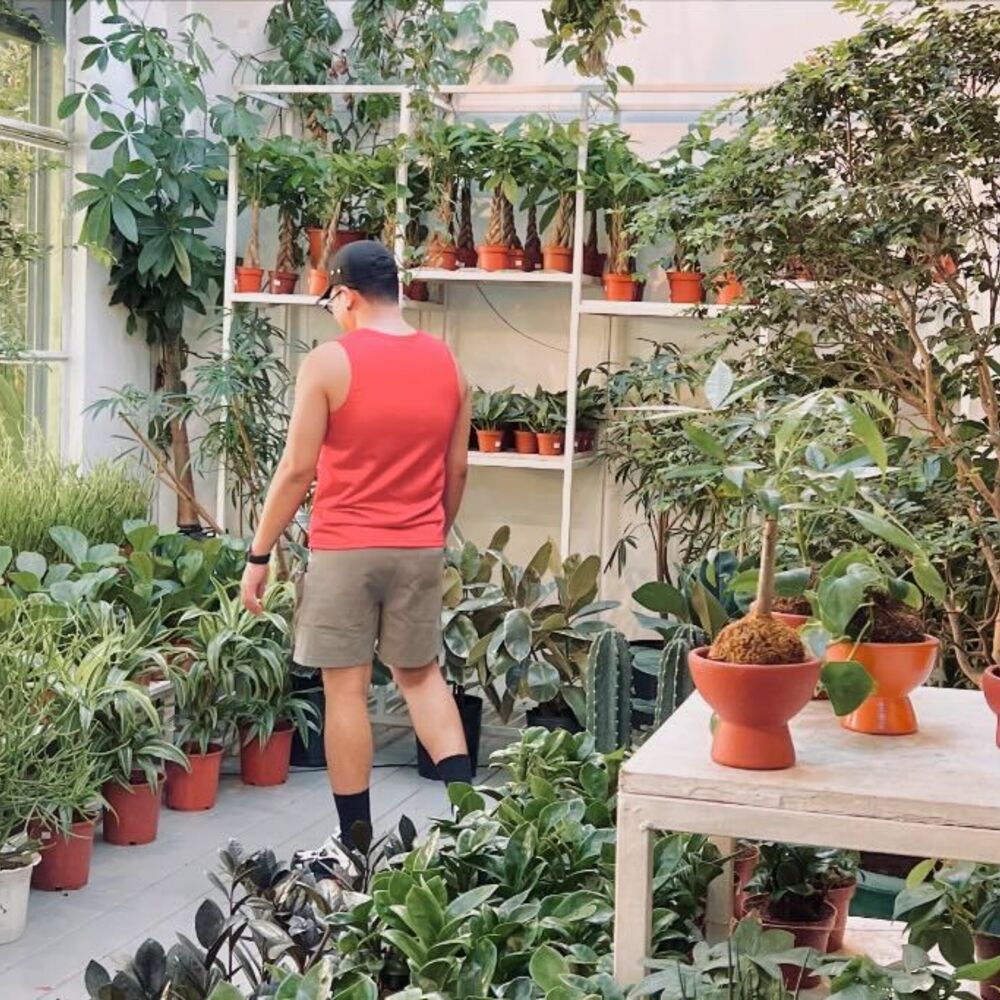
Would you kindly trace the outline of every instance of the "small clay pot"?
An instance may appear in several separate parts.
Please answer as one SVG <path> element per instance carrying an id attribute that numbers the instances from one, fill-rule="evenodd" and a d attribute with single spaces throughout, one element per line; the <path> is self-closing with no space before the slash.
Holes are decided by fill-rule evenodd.
<path id="1" fill-rule="evenodd" d="M 876 687 L 875 693 L 863 702 L 861 706 L 842 720 L 843 726 L 851 731 L 871 735 L 895 736 L 912 734 L 918 731 L 917 719 L 909 695 L 929 678 L 937 659 L 940 643 L 936 638 L 926 635 L 924 641 L 913 643 L 859 643 L 845 642 L 832 645 L 827 649 L 827 660 L 853 660 L 859 662 L 874 680 Z"/>
<path id="2" fill-rule="evenodd" d="M 640 302 L 644 300 L 644 293 L 646 285 L 646 281 L 637 279 L 633 281 L 633 288 L 631 297 L 632 301 Z"/>
<path id="3" fill-rule="evenodd" d="M 539 432 L 537 435 L 538 445 L 538 453 L 543 456 L 562 456 L 565 452 L 565 433 L 543 433 Z"/>
<path id="4" fill-rule="evenodd" d="M 1000 666 L 994 665 L 988 668 L 982 677 L 982 687 L 988 706 L 997 716 L 996 744 L 1000 748 Z"/>
<path id="5" fill-rule="evenodd" d="M 351 243 L 365 240 L 367 237 L 365 233 L 359 231 L 343 230 L 338 229 L 336 233 L 332 249 L 332 252 L 335 253 L 344 246 Z"/>
<path id="6" fill-rule="evenodd" d="M 477 266 L 478 262 L 478 257 L 477 252 L 474 248 L 468 247 L 463 248 L 458 248 L 456 252 L 457 262 L 460 267 L 467 268 L 473 268 Z"/>
<path id="7" fill-rule="evenodd" d="M 478 250 L 478 266 L 485 271 L 497 271 L 507 269 L 509 265 L 508 248 L 502 245 L 481 245 Z"/>
<path id="8" fill-rule="evenodd" d="M 329 284 L 329 273 L 326 269 L 313 268 L 309 270 L 308 279 L 308 294 L 316 296 L 323 295 Z"/>
<path id="9" fill-rule="evenodd" d="M 832 953 L 838 951 L 843 948 L 851 901 L 857 892 L 857 879 L 852 879 L 849 883 L 829 889 L 827 893 L 827 900 L 835 908 L 836 916 L 828 944 L 828 951 Z"/>
<path id="10" fill-rule="evenodd" d="M 775 770 L 789 768 L 795 763 L 795 754 L 788 723 L 810 700 L 819 678 L 820 660 L 812 659 L 796 664 L 747 665 L 712 660 L 707 657 L 708 646 L 689 652 L 688 664 L 692 678 L 699 692 L 718 717 L 711 750 L 712 760 L 723 766 L 754 770 Z"/>
<path id="11" fill-rule="evenodd" d="M 486 453 L 498 453 L 503 451 L 504 433 L 502 430 L 489 430 L 477 429 L 476 433 L 479 451 Z"/>
<path id="12" fill-rule="evenodd" d="M 519 454 L 538 454 L 538 440 L 537 435 L 533 431 L 522 429 L 517 429 L 514 431 L 515 451 Z"/>
<path id="13" fill-rule="evenodd" d="M 954 277 L 958 272 L 958 267 L 953 257 L 949 254 L 944 254 L 938 257 L 933 269 L 933 281 L 936 283 L 945 283 L 950 277 Z"/>
<path id="14" fill-rule="evenodd" d="M 190 772 L 172 761 L 166 764 L 166 803 L 168 808 L 181 811 L 201 811 L 211 809 L 215 804 L 218 793 L 223 747 L 210 743 L 207 754 L 201 754 L 192 747 L 184 748 L 190 762 Z"/>
<path id="15" fill-rule="evenodd" d="M 974 936 L 976 960 L 980 962 L 991 960 L 1000 956 L 1000 936 L 981 933 L 976 933 Z M 979 987 L 981 1000 L 1000 1000 L 1000 973 L 998 975 L 982 982 Z"/>
<path id="16" fill-rule="evenodd" d="M 704 276 L 701 272 L 679 271 L 668 271 L 667 276 L 670 288 L 671 303 L 680 304 L 696 304 L 704 301 Z"/>
<path id="17" fill-rule="evenodd" d="M 584 428 L 577 431 L 575 435 L 575 450 L 580 453 L 593 451 L 596 443 L 596 431 L 591 428 Z"/>
<path id="18" fill-rule="evenodd" d="M 735 274 L 730 273 L 725 275 L 723 280 L 719 283 L 716 300 L 718 305 L 730 305 L 735 304 L 741 301 L 745 293 L 745 289 L 743 285 L 737 278 Z"/>
<path id="19" fill-rule="evenodd" d="M 429 287 L 426 281 L 420 280 L 416 280 L 409 283 L 404 286 L 404 294 L 407 299 L 413 302 L 425 302 L 429 300 Z"/>
<path id="20" fill-rule="evenodd" d="M 279 270 L 273 270 L 269 272 L 269 280 L 270 290 L 272 294 L 293 294 L 299 276 L 294 272 Z"/>
<path id="21" fill-rule="evenodd" d="M 293 726 L 287 721 L 279 724 L 270 737 L 262 743 L 257 738 L 245 743 L 241 737 L 240 755 L 241 765 L 241 779 L 244 784 L 261 787 L 272 787 L 286 783 L 289 773 L 292 741 L 294 734 Z"/>
<path id="22" fill-rule="evenodd" d="M 604 276 L 604 287 L 606 299 L 610 301 L 634 301 L 634 296 L 636 284 L 632 274 L 623 274 L 609 273 Z"/>
<path id="23" fill-rule="evenodd" d="M 567 273 L 572 273 L 573 259 L 573 252 L 571 248 L 552 245 L 543 248 L 543 270 Z"/>
<path id="24" fill-rule="evenodd" d="M 783 930 L 792 934 L 795 948 L 808 948 L 819 958 L 827 952 L 836 917 L 835 908 L 829 902 L 823 903 L 823 918 L 814 922 L 787 922 L 774 917 L 769 911 L 767 901 L 758 897 L 752 901 L 753 910 L 758 913 L 764 930 Z M 813 989 L 819 984 L 819 977 L 804 972 L 800 966 L 782 966 L 782 972 L 786 987 L 798 996 L 797 991 Z"/>
<path id="25" fill-rule="evenodd" d="M 263 278 L 264 272 L 262 268 L 256 267 L 251 267 L 237 266 L 235 270 L 236 280 L 236 291 L 239 293 L 247 293 L 260 292 L 263 285 Z"/>
<path id="26" fill-rule="evenodd" d="M 428 248 L 427 257 L 427 266 L 451 271 L 458 269 L 458 255 L 455 247 L 442 244 L 433 244 Z"/>
<path id="27" fill-rule="evenodd" d="M 603 274 L 606 260 L 606 254 L 601 253 L 585 246 L 583 256 L 583 274 L 597 278 L 601 278 Z"/>
<path id="28" fill-rule="evenodd" d="M 525 254 L 523 248 L 514 247 L 509 249 L 509 265 L 512 269 L 524 271 L 525 267 Z"/>
<path id="29" fill-rule="evenodd" d="M 107 782 L 102 790 L 107 805 L 104 810 L 102 829 L 103 840 L 107 843 L 119 846 L 131 846 L 152 843 L 157 837 L 162 785 L 150 786 L 142 772 L 136 772 L 131 775 L 129 787 L 116 782 Z"/>

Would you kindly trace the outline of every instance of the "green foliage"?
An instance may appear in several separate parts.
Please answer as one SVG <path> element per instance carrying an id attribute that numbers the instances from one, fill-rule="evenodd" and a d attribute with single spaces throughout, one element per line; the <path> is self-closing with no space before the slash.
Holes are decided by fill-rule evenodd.
<path id="1" fill-rule="evenodd" d="M 502 429 L 512 416 L 514 403 L 513 392 L 510 388 L 493 392 L 477 388 L 473 392 L 472 415 L 472 424 L 478 430 L 496 431 Z"/>
<path id="2" fill-rule="evenodd" d="M 536 430 L 540 433 L 558 434 L 565 431 L 568 419 L 567 410 L 567 395 L 565 391 L 554 392 L 545 390 L 539 386 L 536 390 L 533 398 L 534 410 L 533 419 Z"/>
<path id="3" fill-rule="evenodd" d="M 619 747 L 627 749 L 631 746 L 632 726 L 631 719 L 632 653 L 626 638 L 615 629 L 606 629 L 593 641 L 587 663 L 585 680 L 586 692 L 587 730 L 593 734 L 598 752 L 607 753 Z"/>

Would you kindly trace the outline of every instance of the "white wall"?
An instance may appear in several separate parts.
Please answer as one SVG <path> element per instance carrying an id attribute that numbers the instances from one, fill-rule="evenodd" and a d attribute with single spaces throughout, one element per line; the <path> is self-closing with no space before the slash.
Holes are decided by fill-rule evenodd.
<path id="1" fill-rule="evenodd" d="M 683 83 L 743 87 L 767 83 L 815 46 L 851 33 L 855 21 L 822 0 L 635 0 L 648 25 L 640 36 L 621 45 L 614 61 L 631 65 L 640 84 Z M 472 381 L 494 388 L 514 384 L 531 389 L 538 381 L 553 389 L 564 386 L 569 293 L 545 288 L 484 286 L 492 310 L 474 288 L 452 287 L 447 318 L 429 313 L 421 319 L 429 331 L 444 334 L 455 347 Z M 560 506 L 559 477 L 552 473 L 476 469 L 461 522 L 466 534 L 483 543 L 499 523 L 510 523 L 514 530 L 513 555 L 520 558 L 557 530 Z M 259 52 L 266 47 L 262 31 L 272 0 L 162 0 L 150 6 L 175 29 L 184 16 L 197 10 L 210 16 L 217 36 L 238 51 Z M 690 322 L 623 321 L 612 330 L 604 319 L 589 317 L 584 319 L 582 363 L 589 364 L 610 358 L 622 361 L 642 350 L 642 339 L 669 339 L 692 348 L 703 345 L 704 327 Z M 631 517 L 599 469 L 579 473 L 573 528 L 573 549 L 607 552 Z M 576 77 L 559 63 L 544 65 L 544 51 L 531 43 L 544 32 L 541 3 L 524 0 L 490 0 L 489 15 L 516 22 L 521 37 L 511 54 L 515 67 L 511 85 L 577 83 Z M 87 362 L 84 395 L 120 372 L 131 376 L 135 367 L 133 344 L 125 347 L 120 317 L 110 314 L 92 276 L 88 279 L 85 328 L 101 341 L 100 362 Z M 698 115 L 694 108 L 718 97 L 683 93 L 670 103 L 690 109 L 675 112 L 625 111 L 621 117 L 651 156 L 671 145 Z M 495 98 L 466 98 L 461 107 L 499 119 L 531 110 L 574 108 L 565 98 L 528 98 L 499 92 Z M 336 333 L 322 315 L 290 310 L 293 333 L 308 344 Z M 610 595 L 625 599 L 632 588 L 652 574 L 649 552 L 642 552 L 631 561 L 627 579 L 607 582 Z M 232 63 L 220 54 L 209 93 L 232 91 Z M 350 26 L 350 1 L 336 0 L 331 4 L 345 26 Z M 641 98 L 626 106 L 648 107 L 648 98 Z M 211 488 L 207 483 L 204 499 L 211 503 Z"/>

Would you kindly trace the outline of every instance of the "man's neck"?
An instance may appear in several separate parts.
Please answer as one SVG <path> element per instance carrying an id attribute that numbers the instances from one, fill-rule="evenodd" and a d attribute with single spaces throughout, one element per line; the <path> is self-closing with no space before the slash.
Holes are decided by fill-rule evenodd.
<path id="1" fill-rule="evenodd" d="M 405 320 L 399 307 L 393 304 L 382 306 L 370 306 L 358 312 L 357 319 L 358 328 L 367 328 L 389 334 L 405 335 L 415 333 L 414 328 Z"/>

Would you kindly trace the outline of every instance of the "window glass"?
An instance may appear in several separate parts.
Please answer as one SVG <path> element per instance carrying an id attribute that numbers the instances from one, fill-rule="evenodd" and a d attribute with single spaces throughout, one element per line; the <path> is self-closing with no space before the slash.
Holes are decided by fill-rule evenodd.
<path id="1" fill-rule="evenodd" d="M 56 109 L 64 90 L 64 59 L 66 3 L 62 0 L 14 0 L 0 8 L 0 116 L 17 119 L 48 127 L 58 127 Z"/>

